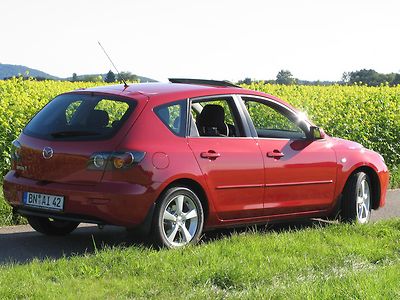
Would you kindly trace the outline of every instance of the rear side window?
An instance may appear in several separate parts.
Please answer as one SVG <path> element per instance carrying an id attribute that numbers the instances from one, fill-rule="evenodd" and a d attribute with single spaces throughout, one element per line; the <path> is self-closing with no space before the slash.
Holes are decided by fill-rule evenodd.
<path id="1" fill-rule="evenodd" d="M 42 109 L 28 124 L 24 129 L 24 133 L 31 136 L 52 140 L 94 140 L 110 138 L 114 135 L 134 110 L 136 103 L 135 101 L 112 96 L 108 96 L 81 94 L 65 94 L 57 97 Z"/>
<path id="2" fill-rule="evenodd" d="M 190 135 L 192 137 L 204 136 L 207 137 L 244 137 L 242 125 L 238 121 L 240 118 L 233 98 L 229 96 L 224 97 L 214 97 L 207 99 L 193 100 L 191 106 L 192 125 Z"/>
<path id="3" fill-rule="evenodd" d="M 157 107 L 154 110 L 159 119 L 168 127 L 168 129 L 178 136 L 185 136 L 186 130 L 186 126 L 187 104 L 186 100 L 178 101 Z"/>

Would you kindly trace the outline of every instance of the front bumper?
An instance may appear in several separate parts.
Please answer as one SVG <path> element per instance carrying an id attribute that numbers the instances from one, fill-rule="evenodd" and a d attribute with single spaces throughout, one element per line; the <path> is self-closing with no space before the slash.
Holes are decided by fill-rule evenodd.
<path id="1" fill-rule="evenodd" d="M 109 224 L 130 227 L 136 227 L 144 222 L 156 199 L 156 190 L 152 186 L 147 187 L 140 185 L 124 182 L 100 182 L 94 185 L 53 183 L 55 182 L 45 183 L 34 180 L 16 176 L 15 171 L 11 171 L 5 176 L 3 184 L 4 196 L 16 212 L 25 215 L 33 215 L 101 224 Z M 57 212 L 25 206 L 22 202 L 22 198 L 23 192 L 32 192 L 56 195 L 61 195 L 65 197 L 64 212 Z"/>

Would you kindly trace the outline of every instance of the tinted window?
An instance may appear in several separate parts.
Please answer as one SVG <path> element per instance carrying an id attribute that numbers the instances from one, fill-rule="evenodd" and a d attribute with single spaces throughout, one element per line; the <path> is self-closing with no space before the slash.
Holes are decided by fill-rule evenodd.
<path id="1" fill-rule="evenodd" d="M 181 136 L 185 136 L 186 128 L 186 100 L 182 100 L 164 105 L 155 108 L 155 112 L 160 119 L 168 128 L 170 130 L 176 135 Z"/>
<path id="2" fill-rule="evenodd" d="M 71 123 L 72 118 L 74 115 L 78 107 L 81 105 L 82 101 L 80 100 L 76 101 L 75 101 L 69 104 L 65 111 L 66 123 L 69 124 Z"/>
<path id="3" fill-rule="evenodd" d="M 115 134 L 132 112 L 135 106 L 135 101 L 122 99 L 117 97 L 107 96 L 80 94 L 65 94 L 57 97 L 42 109 L 28 124 L 24 130 L 25 134 L 37 137 L 48 139 L 86 140 L 87 139 L 103 139 L 108 138 Z"/>
<path id="4" fill-rule="evenodd" d="M 271 102 L 269 104 L 253 100 L 244 97 L 245 104 L 253 123 L 259 137 L 270 138 L 280 138 L 297 139 L 306 138 L 305 130 L 301 126 L 305 124 L 300 124 L 296 118 L 295 114 L 277 104 Z"/>

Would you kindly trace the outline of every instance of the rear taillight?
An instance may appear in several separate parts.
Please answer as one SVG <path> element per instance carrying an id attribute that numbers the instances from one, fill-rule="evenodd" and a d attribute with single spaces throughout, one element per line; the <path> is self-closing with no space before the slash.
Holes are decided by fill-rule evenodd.
<path id="1" fill-rule="evenodd" d="M 14 169 L 16 168 L 16 164 L 21 160 L 21 145 L 19 141 L 18 140 L 14 140 L 11 145 L 11 161 L 12 169 Z"/>
<path id="2" fill-rule="evenodd" d="M 93 154 L 90 158 L 88 165 L 88 170 L 109 170 L 128 169 L 137 164 L 141 162 L 145 156 L 146 152 L 136 151 L 127 151 L 125 152 L 121 151 L 116 152 L 97 152 Z"/>
<path id="3" fill-rule="evenodd" d="M 17 161 L 19 161 L 21 157 L 21 145 L 19 141 L 18 140 L 14 140 L 11 145 L 11 156 L 12 160 Z"/>

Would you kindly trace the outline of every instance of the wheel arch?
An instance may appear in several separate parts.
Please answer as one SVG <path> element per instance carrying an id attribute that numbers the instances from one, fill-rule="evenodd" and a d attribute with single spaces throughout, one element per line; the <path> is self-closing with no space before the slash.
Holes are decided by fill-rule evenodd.
<path id="1" fill-rule="evenodd" d="M 375 210 L 379 208 L 380 204 L 381 186 L 378 174 L 377 173 L 372 167 L 368 166 L 362 166 L 355 168 L 348 176 L 345 184 L 342 191 L 342 195 L 348 184 L 350 179 L 355 173 L 359 172 L 363 172 L 367 174 L 370 180 L 372 187 L 372 199 L 371 208 Z"/>
<path id="2" fill-rule="evenodd" d="M 204 189 L 201 185 L 201 184 L 194 180 L 189 178 L 180 178 L 174 180 L 164 187 L 158 198 L 156 199 L 155 204 L 157 204 L 160 200 L 165 192 L 169 189 L 173 187 L 177 187 L 180 186 L 188 188 L 193 190 L 199 198 L 200 202 L 202 203 L 204 215 L 204 221 L 207 221 L 209 214 L 210 209 L 209 200 Z"/>
<path id="3" fill-rule="evenodd" d="M 138 226 L 134 229 L 139 233 L 144 235 L 148 235 L 151 231 L 153 227 L 154 218 L 154 214 L 157 206 L 161 200 L 163 195 L 171 188 L 180 186 L 188 188 L 193 190 L 199 198 L 201 202 L 203 210 L 204 216 L 204 221 L 205 223 L 208 219 L 210 211 L 210 206 L 208 198 L 204 189 L 201 184 L 194 180 L 189 178 L 177 178 L 162 187 L 160 192 L 155 200 L 152 204 L 143 222 Z"/>

